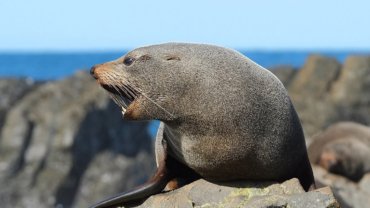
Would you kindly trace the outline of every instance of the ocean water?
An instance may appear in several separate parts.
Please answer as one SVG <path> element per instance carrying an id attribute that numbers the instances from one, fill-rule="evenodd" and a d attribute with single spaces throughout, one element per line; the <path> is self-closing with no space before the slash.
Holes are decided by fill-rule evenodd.
<path id="1" fill-rule="evenodd" d="M 0 53 L 0 77 L 28 77 L 37 80 L 54 80 L 64 78 L 71 75 L 78 70 L 85 70 L 91 68 L 92 65 L 112 60 L 120 57 L 120 55 L 125 53 L 125 51 L 121 52 L 93 53 Z"/>
<path id="2" fill-rule="evenodd" d="M 82 52 L 64 53 L 0 53 L 0 77 L 28 77 L 37 80 L 51 80 L 60 79 L 71 75 L 77 70 L 88 70 L 92 65 L 116 59 L 126 53 L 126 51 L 119 51 L 117 52 L 83 53 Z M 298 68 L 303 65 L 308 55 L 313 54 L 320 54 L 336 58 L 342 62 L 349 54 L 366 54 L 370 55 L 370 52 L 336 51 L 255 51 L 238 50 L 262 66 L 268 68 L 280 65 L 290 65 Z"/>
<path id="3" fill-rule="evenodd" d="M 127 52 L 125 51 L 119 51 L 121 52 L 87 53 L 4 53 L 0 53 L 0 77 L 27 77 L 36 80 L 55 80 L 64 78 L 71 75 L 78 70 L 87 70 L 95 64 L 110 61 L 118 58 Z M 340 51 L 259 51 L 255 51 L 239 50 L 239 51 L 265 68 L 269 68 L 281 65 L 290 65 L 296 68 L 301 67 L 310 54 L 319 54 L 335 58 L 342 63 L 348 55 L 358 54 L 363 55 L 370 55 L 370 52 Z M 150 134 L 154 137 L 159 122 L 152 122 L 149 129 Z"/>

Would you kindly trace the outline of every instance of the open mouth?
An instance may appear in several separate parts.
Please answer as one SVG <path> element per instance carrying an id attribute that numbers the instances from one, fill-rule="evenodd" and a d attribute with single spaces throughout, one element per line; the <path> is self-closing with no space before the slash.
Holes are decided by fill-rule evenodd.
<path id="1" fill-rule="evenodd" d="M 106 90 L 108 91 L 111 97 L 117 105 L 121 107 L 122 111 L 123 115 L 124 114 L 126 110 L 131 103 L 135 101 L 135 99 L 139 96 L 139 92 L 135 90 L 135 89 L 128 85 L 122 85 L 118 86 L 114 85 L 110 85 L 102 84 L 101 86 Z"/>

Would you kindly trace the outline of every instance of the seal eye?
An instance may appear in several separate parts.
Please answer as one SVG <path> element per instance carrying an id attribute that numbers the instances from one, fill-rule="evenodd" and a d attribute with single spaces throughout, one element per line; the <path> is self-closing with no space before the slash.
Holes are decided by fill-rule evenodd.
<path id="1" fill-rule="evenodd" d="M 125 57 L 123 61 L 123 62 L 126 66 L 130 66 L 135 60 L 134 58 L 130 57 Z"/>

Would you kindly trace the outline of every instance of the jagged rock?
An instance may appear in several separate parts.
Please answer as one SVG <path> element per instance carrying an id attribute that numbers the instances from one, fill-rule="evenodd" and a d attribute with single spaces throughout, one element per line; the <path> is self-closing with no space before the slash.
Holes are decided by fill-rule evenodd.
<path id="1" fill-rule="evenodd" d="M 148 158 L 148 153 L 144 151 L 139 151 L 135 157 L 129 157 L 109 151 L 104 151 L 96 156 L 87 169 L 80 183 L 80 188 L 75 197 L 74 207 L 88 207 L 101 200 L 108 197 L 127 190 L 138 185 L 146 182 L 149 173 L 153 171 L 153 158 Z"/>
<path id="2" fill-rule="evenodd" d="M 308 144 L 311 142 L 310 139 L 314 134 L 335 122 L 342 121 L 355 121 L 364 124 L 370 124 L 370 97 L 368 96 L 370 89 L 370 57 L 360 56 L 354 56 L 347 58 L 343 67 L 335 59 L 316 55 L 311 55 L 302 68 L 290 78 L 286 79 L 285 71 L 272 71 L 279 77 L 283 77 L 282 80 L 287 88 L 302 123 Z"/>
<path id="3" fill-rule="evenodd" d="M 348 106 L 359 105 L 366 105 L 369 109 L 370 100 L 370 96 L 366 96 L 370 90 L 370 57 L 360 56 L 349 56 L 346 60 L 341 71 L 340 75 L 338 79 L 335 83 L 332 90 L 332 99 L 336 102 L 345 102 Z"/>
<path id="4" fill-rule="evenodd" d="M 154 160 L 152 154 L 152 141 L 146 130 L 148 122 L 124 122 L 120 111 L 87 73 L 80 72 L 73 76 L 64 80 L 46 83 L 26 95 L 9 110 L 0 136 L 0 182 L 3 186 L 0 190 L 0 207 L 52 207 L 58 205 L 58 207 L 71 207 L 77 204 L 83 206 L 93 203 L 109 194 L 128 189 L 135 185 L 142 183 L 147 178 L 154 166 Z M 143 171 L 138 174 L 131 172 L 139 169 Z M 87 191 L 86 187 L 94 187 Z"/>
<path id="5" fill-rule="evenodd" d="M 311 55 L 307 60 L 303 67 L 294 78 L 289 88 L 289 92 L 291 93 L 295 100 L 300 101 L 305 100 L 308 98 L 315 98 L 319 99 L 325 97 L 327 92 L 331 88 L 332 82 L 336 80 L 340 71 L 340 63 L 334 59 L 320 56 L 316 55 Z"/>
<path id="6" fill-rule="evenodd" d="M 11 107 L 20 99 L 29 92 L 41 83 L 36 83 L 31 79 L 17 79 L 11 78 L 13 79 L 0 79 L 0 133 L 6 116 L 6 114 Z"/>
<path id="7" fill-rule="evenodd" d="M 298 70 L 294 69 L 293 67 L 288 65 L 283 65 L 285 66 L 279 66 L 270 68 L 271 72 L 273 72 L 284 85 L 287 89 L 289 87 L 293 78 L 296 74 Z"/>
<path id="8" fill-rule="evenodd" d="M 316 134 L 336 122 L 343 121 L 353 121 L 368 125 L 370 124 L 370 97 L 368 96 L 370 91 L 370 57 L 356 56 L 347 58 L 343 66 L 331 58 L 314 56 L 309 58 L 303 68 L 293 77 L 288 86 L 288 91 L 296 108 L 304 129 L 307 143 L 311 150 L 309 151 L 311 162 L 317 162 L 318 155 L 325 146 L 327 141 L 319 141 L 324 133 Z M 370 204 L 369 200 L 370 196 L 368 190 L 363 188 L 368 184 L 367 179 L 367 174 L 357 183 L 341 176 L 332 174 L 320 167 L 314 168 L 314 174 L 318 184 L 322 184 L 327 186 L 331 186 L 340 203 L 344 207 L 366 207 Z M 354 145 L 348 148 L 346 152 L 352 152 L 356 145 L 362 149 L 367 148 L 368 143 L 361 140 Z M 364 159 L 364 155 L 358 155 L 362 151 L 353 152 L 352 156 L 359 156 Z M 359 132 L 358 132 L 348 137 L 357 137 Z M 348 167 L 355 167 L 355 162 Z M 361 167 L 361 164 L 356 166 Z"/>
<path id="9" fill-rule="evenodd" d="M 11 78 L 7 79 L 3 78 L 1 79 L 0 80 L 0 91 L 1 95 L 0 104 L 0 110 L 3 110 L 8 109 L 18 100 L 22 97 L 28 92 L 32 90 L 35 86 L 39 85 L 36 82 L 31 79 L 24 79 L 26 78 L 20 79 Z"/>
<path id="10" fill-rule="evenodd" d="M 344 64 L 338 79 L 334 84 L 332 89 L 330 93 L 331 95 L 331 99 L 335 106 L 337 110 L 337 116 L 333 118 L 330 122 L 334 122 L 337 120 L 343 120 L 343 119 L 355 121 L 366 124 L 370 124 L 370 98 L 369 94 L 370 90 L 370 57 L 360 56 L 352 56 L 347 58 Z"/>
<path id="11" fill-rule="evenodd" d="M 339 207 L 339 205 L 328 187 L 305 193 L 297 179 L 292 179 L 280 184 L 265 182 L 260 183 L 256 182 L 249 183 L 247 182 L 222 183 L 216 184 L 200 179 L 190 184 L 170 192 L 154 195 L 148 198 L 139 208 L 162 207 L 173 207 L 190 208 L 197 207 L 201 208 L 226 207 L 244 207 L 249 208 L 272 207 L 308 207 L 312 208 L 331 207 Z"/>
<path id="12" fill-rule="evenodd" d="M 328 98 L 327 93 L 331 86 L 333 80 L 335 80 L 340 70 L 340 64 L 334 59 L 316 55 L 312 55 L 307 60 L 302 69 L 300 69 L 289 85 L 288 90 L 295 107 L 301 120 L 306 137 L 312 135 L 325 125 L 328 118 L 333 112 L 331 105 L 327 98 Z"/>

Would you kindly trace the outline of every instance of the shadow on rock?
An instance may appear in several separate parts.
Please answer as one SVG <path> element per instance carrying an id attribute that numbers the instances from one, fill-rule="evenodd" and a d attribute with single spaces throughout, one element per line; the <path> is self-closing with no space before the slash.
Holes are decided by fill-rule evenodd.
<path id="1" fill-rule="evenodd" d="M 72 166 L 67 176 L 61 183 L 56 192 L 56 205 L 61 204 L 66 207 L 71 207 L 77 194 L 81 180 L 85 172 L 96 155 L 104 151 L 110 151 L 114 154 L 124 155 L 124 157 L 133 158 L 141 151 L 151 152 L 152 150 L 151 143 L 147 141 L 151 138 L 146 130 L 148 124 L 144 122 L 123 122 L 119 110 L 112 101 L 108 106 L 108 110 L 94 110 L 88 113 L 85 119 L 81 124 L 79 130 L 76 135 L 72 147 Z M 139 139 L 135 141 L 143 141 L 139 144 L 132 144 L 132 140 L 137 139 L 132 137 L 148 138 L 146 139 Z M 113 111 L 117 111 L 115 115 L 109 113 Z"/>

